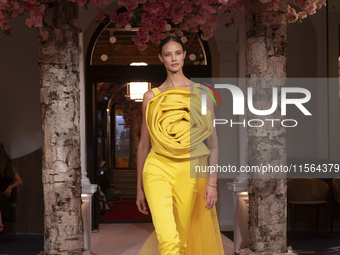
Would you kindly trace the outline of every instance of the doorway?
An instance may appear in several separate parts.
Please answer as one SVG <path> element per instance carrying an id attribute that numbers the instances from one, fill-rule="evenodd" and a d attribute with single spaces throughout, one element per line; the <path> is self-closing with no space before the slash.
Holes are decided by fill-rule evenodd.
<path id="1" fill-rule="evenodd" d="M 134 114 L 139 111 L 140 118 L 142 114 L 141 103 L 130 100 L 128 87 L 131 82 L 145 82 L 149 84 L 149 89 L 157 87 L 166 80 L 166 71 L 162 63 L 158 58 L 158 45 L 150 43 L 144 51 L 140 52 L 135 45 L 132 39 L 138 29 L 132 25 L 132 28 L 117 28 L 111 23 L 101 23 L 93 35 L 88 47 L 86 57 L 86 81 L 85 88 L 86 122 L 87 174 L 92 183 L 99 184 L 102 173 L 106 180 L 115 191 L 121 191 L 114 196 L 122 199 L 112 205 L 117 209 L 112 217 L 107 218 L 100 216 L 99 207 L 99 197 L 97 193 L 93 197 L 92 220 L 92 230 L 99 229 L 99 223 L 131 222 L 151 222 L 151 218 L 145 219 L 140 217 L 144 215 L 139 213 L 135 204 L 137 175 L 136 162 L 136 144 L 138 144 L 138 123 L 129 123 L 129 108 L 136 108 Z M 211 57 L 207 42 L 200 39 L 201 32 L 195 33 L 184 32 L 181 39 L 187 52 L 183 72 L 187 78 L 211 77 Z M 136 209 L 133 213 L 128 210 Z M 132 200 L 127 203 L 128 199 Z"/>

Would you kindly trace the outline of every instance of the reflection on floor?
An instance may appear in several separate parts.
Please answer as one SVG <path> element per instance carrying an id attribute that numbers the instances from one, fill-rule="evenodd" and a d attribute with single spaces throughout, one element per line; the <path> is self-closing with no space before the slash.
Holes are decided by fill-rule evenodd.
<path id="1" fill-rule="evenodd" d="M 99 255 L 137 255 L 144 243 L 151 234 L 153 232 L 154 228 L 152 223 L 117 223 L 113 224 L 100 224 L 99 228 L 99 232 L 93 231 L 91 238 L 92 238 L 92 245 L 91 250 Z M 222 234 L 221 233 L 225 254 L 226 255 L 231 255 L 233 252 L 233 247 L 234 245 L 232 241 Z"/>

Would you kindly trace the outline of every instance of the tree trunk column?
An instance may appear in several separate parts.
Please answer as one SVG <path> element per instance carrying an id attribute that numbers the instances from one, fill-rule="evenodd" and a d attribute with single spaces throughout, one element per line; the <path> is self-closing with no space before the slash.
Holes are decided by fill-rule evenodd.
<path id="1" fill-rule="evenodd" d="M 267 110 L 271 108 L 273 101 L 272 88 L 277 86 L 278 106 L 275 112 L 269 115 L 255 115 L 248 110 L 248 121 L 252 119 L 260 119 L 264 121 L 262 127 L 248 127 L 248 166 L 255 166 L 267 165 L 276 166 L 287 166 L 285 129 L 281 124 L 282 118 L 280 109 L 281 101 L 281 86 L 285 86 L 286 70 L 287 32 L 287 0 L 279 0 L 281 13 L 274 11 L 266 11 L 267 5 L 255 0 L 245 0 L 246 24 L 246 69 L 247 87 L 252 87 L 253 107 L 258 110 Z M 249 248 L 255 252 L 285 253 L 287 249 L 286 238 L 286 179 L 285 174 L 279 173 L 264 175 L 260 173 L 250 173 L 248 189 L 249 199 Z M 262 126 L 260 121 L 254 121 L 250 125 Z M 279 119 L 272 122 L 265 119 Z"/>
<path id="2" fill-rule="evenodd" d="M 44 254 L 94 254 L 84 249 L 84 233 L 81 207 L 82 203 L 81 196 L 82 191 L 81 186 L 80 143 L 80 132 L 79 125 L 80 113 L 79 74 L 78 65 L 79 61 L 78 44 L 78 29 L 75 24 L 78 17 L 78 5 L 64 0 L 47 3 L 43 23 L 43 27 L 39 29 L 39 62 L 41 86 L 40 93 L 42 116 L 43 150 L 42 176 L 44 199 Z"/>

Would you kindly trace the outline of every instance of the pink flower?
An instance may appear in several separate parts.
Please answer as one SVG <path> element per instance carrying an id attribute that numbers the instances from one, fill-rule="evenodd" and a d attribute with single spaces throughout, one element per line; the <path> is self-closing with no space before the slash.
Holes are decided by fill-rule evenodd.
<path id="1" fill-rule="evenodd" d="M 304 9 L 302 10 L 306 9 L 307 4 L 303 1 L 305 0 L 294 0 L 294 4 L 299 5 L 301 9 Z"/>
<path id="2" fill-rule="evenodd" d="M 195 15 L 193 19 L 193 21 L 197 23 L 198 24 L 203 24 L 207 21 L 206 20 L 204 17 L 197 15 Z"/>
<path id="3" fill-rule="evenodd" d="M 35 16 L 33 20 L 34 20 L 34 26 L 37 27 L 42 27 L 43 26 L 42 23 L 43 18 L 40 14 L 39 16 Z"/>
<path id="4" fill-rule="evenodd" d="M 115 24 L 116 27 L 122 27 L 128 25 L 128 24 L 131 25 L 130 20 L 133 15 L 133 13 L 132 12 L 128 12 L 120 13 L 117 15 L 117 14 L 115 11 L 110 14 L 110 21 Z"/>
<path id="5" fill-rule="evenodd" d="M 161 31 L 165 31 L 166 29 L 167 22 L 165 20 L 155 19 L 153 23 L 153 25 L 150 31 L 154 33 L 157 32 Z"/>
<path id="6" fill-rule="evenodd" d="M 25 19 L 25 22 L 27 26 L 31 28 L 34 24 L 34 22 L 32 18 L 29 18 Z"/>
<path id="7" fill-rule="evenodd" d="M 300 11 L 298 14 L 298 16 L 302 19 L 306 18 L 307 17 L 307 13 L 304 11 Z"/>
<path id="8" fill-rule="evenodd" d="M 105 15 L 103 13 L 103 9 L 98 7 L 96 9 L 96 20 L 104 20 L 105 19 Z"/>
<path id="9" fill-rule="evenodd" d="M 144 3 L 147 1 L 145 0 L 118 0 L 118 4 L 125 7 L 128 10 L 133 10 L 137 8 L 139 3 Z"/>
<path id="10" fill-rule="evenodd" d="M 35 5 L 35 4 L 28 2 L 24 2 L 24 5 L 30 10 L 34 9 Z"/>
<path id="11" fill-rule="evenodd" d="M 287 19 L 289 23 L 291 23 L 297 20 L 298 19 L 298 15 L 296 13 L 295 9 L 291 8 L 289 4 L 287 6 Z"/>
<path id="12" fill-rule="evenodd" d="M 212 14 L 216 13 L 216 8 L 210 5 L 211 4 L 206 4 L 206 1 L 205 3 L 204 1 L 205 4 L 203 4 L 203 11 L 208 14 Z"/>
<path id="13" fill-rule="evenodd" d="M 36 8 L 36 11 L 41 14 L 43 14 L 46 7 L 46 5 L 44 4 L 41 5 Z"/>
<path id="14" fill-rule="evenodd" d="M 190 13 L 193 12 L 193 8 L 192 4 L 188 1 L 185 1 L 184 4 L 183 8 L 186 13 Z"/>
<path id="15" fill-rule="evenodd" d="M 178 36 L 182 37 L 180 36 L 183 36 L 183 32 L 180 30 L 176 30 L 175 32 Z"/>
<path id="16" fill-rule="evenodd" d="M 162 39 L 162 35 L 161 37 L 160 33 L 153 33 L 150 37 L 150 39 L 153 43 L 158 44 L 159 44 L 161 39 Z"/>
<path id="17" fill-rule="evenodd" d="M 87 0 L 78 0 L 79 7 L 80 6 L 84 6 L 86 4 Z"/>
<path id="18" fill-rule="evenodd" d="M 149 46 L 145 44 L 140 44 L 142 45 L 137 45 L 138 50 L 141 51 L 143 51 Z"/>
<path id="19" fill-rule="evenodd" d="M 311 15 L 316 13 L 316 6 L 315 2 L 313 3 L 306 8 L 306 11 L 308 15 Z"/>
<path id="20" fill-rule="evenodd" d="M 14 18 L 18 16 L 19 14 L 19 12 L 17 11 L 13 11 L 11 15 L 10 14 L 10 18 Z"/>
<path id="21" fill-rule="evenodd" d="M 149 33 L 149 31 L 144 28 L 146 27 L 140 27 L 136 34 L 137 34 L 137 35 L 139 42 L 140 43 L 144 43 L 148 42 L 150 38 Z"/>

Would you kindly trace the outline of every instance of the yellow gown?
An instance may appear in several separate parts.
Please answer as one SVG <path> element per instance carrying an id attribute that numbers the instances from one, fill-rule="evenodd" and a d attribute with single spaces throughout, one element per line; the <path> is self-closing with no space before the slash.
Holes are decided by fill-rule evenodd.
<path id="1" fill-rule="evenodd" d="M 195 171 L 195 166 L 207 167 L 207 159 L 210 151 L 203 142 L 213 131 L 210 109 L 207 109 L 207 115 L 201 115 L 201 99 L 197 88 L 200 84 L 195 82 L 193 92 L 188 89 L 180 87 L 171 87 L 160 93 L 157 87 L 152 89 L 155 95 L 147 104 L 146 113 L 146 120 L 150 136 L 152 147 L 146 159 L 143 169 L 143 188 L 150 210 L 155 230 L 144 244 L 138 255 L 224 255 L 220 231 L 215 206 L 209 210 L 205 209 L 204 193 L 209 174 Z"/>

